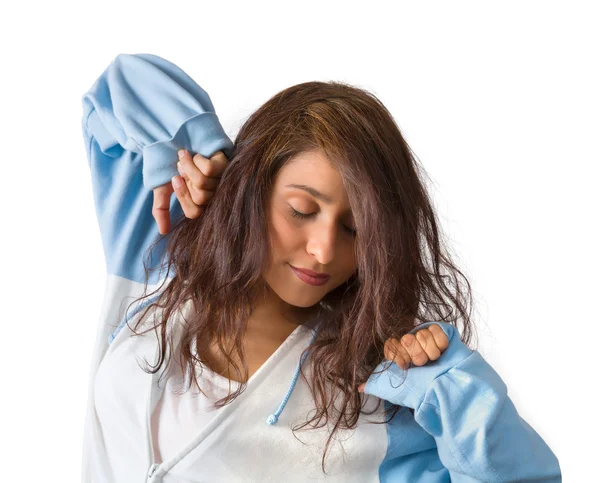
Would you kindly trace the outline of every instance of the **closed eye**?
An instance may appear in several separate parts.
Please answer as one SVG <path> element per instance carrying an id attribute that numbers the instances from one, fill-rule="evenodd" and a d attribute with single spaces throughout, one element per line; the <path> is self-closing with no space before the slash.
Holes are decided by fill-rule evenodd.
<path id="1" fill-rule="evenodd" d="M 305 219 L 315 217 L 316 213 L 307 214 L 299 212 L 293 208 L 289 207 L 291 208 L 291 215 L 296 218 Z M 342 225 L 345 230 L 350 234 L 354 236 L 355 234 L 356 236 L 356 230 L 355 230 L 344 225 Z"/>

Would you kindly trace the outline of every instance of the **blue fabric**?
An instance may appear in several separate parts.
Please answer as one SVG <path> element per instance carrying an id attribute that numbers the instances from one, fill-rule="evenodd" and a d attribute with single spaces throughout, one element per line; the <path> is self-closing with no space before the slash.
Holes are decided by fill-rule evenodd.
<path id="1" fill-rule="evenodd" d="M 222 128 L 209 96 L 197 83 L 175 64 L 153 54 L 118 54 L 82 98 L 83 110 L 82 127 L 87 157 L 91 173 L 96 213 L 99 223 L 108 274 L 113 274 L 141 283 L 144 279 L 143 261 L 152 242 L 160 235 L 152 211 L 154 188 L 170 182 L 171 178 L 178 174 L 176 167 L 178 149 L 185 148 L 208 158 L 221 149 L 230 159 L 234 145 Z M 165 236 L 152 253 L 149 268 L 156 268 L 163 259 L 167 238 Z M 185 215 L 174 193 L 171 198 L 171 223 Z M 150 274 L 149 284 L 157 284 L 165 275 L 155 271 Z"/>
<path id="2" fill-rule="evenodd" d="M 384 482 L 419 481 L 428 482 L 448 481 L 457 482 L 515 482 L 519 481 L 554 482 L 562 481 L 558 460 L 546 443 L 518 413 L 507 393 L 507 387 L 495 370 L 485 361 L 478 351 L 473 351 L 462 342 L 455 327 L 447 322 L 427 322 L 412 329 L 414 333 L 435 323 L 443 329 L 449 341 L 449 346 L 438 359 L 421 366 L 411 365 L 406 371 L 391 361 L 384 361 L 377 366 L 365 385 L 365 394 L 371 394 L 391 403 L 403 406 L 394 419 L 400 417 L 399 421 L 388 423 L 388 451 L 380 468 L 380 479 Z M 441 470 L 436 456 L 448 471 Z M 437 456 L 432 450 L 433 441 L 437 447 Z M 409 412 L 407 408 L 414 409 L 414 420 Z M 421 479 L 417 478 L 415 472 L 421 472 Z M 417 424 L 426 434 L 420 433 Z"/>

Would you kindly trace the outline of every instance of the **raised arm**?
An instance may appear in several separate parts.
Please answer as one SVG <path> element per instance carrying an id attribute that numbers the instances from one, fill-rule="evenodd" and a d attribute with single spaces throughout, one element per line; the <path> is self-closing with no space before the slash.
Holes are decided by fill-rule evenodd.
<path id="1" fill-rule="evenodd" d="M 118 54 L 82 98 L 83 107 L 82 128 L 87 156 L 91 172 L 95 206 L 100 229 L 108 273 L 139 282 L 143 281 L 144 272 L 142 259 L 150 245 L 160 233 L 152 214 L 153 189 L 169 182 L 177 173 L 177 149 L 184 148 L 207 157 L 220 150 L 230 157 L 233 149 L 233 144 L 222 128 L 209 96 L 195 81 L 176 65 L 158 56 L 150 54 Z M 154 268 L 163 259 L 164 243 L 156 247 L 149 267 Z M 171 214 L 174 219 L 184 215 L 176 197 L 171 198 Z M 154 273 L 149 282 L 155 283 L 158 274 Z"/>

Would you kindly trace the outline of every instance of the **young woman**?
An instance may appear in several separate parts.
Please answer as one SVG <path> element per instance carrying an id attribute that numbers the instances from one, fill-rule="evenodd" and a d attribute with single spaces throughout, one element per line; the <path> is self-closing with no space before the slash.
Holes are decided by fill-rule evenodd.
<path id="1" fill-rule="evenodd" d="M 280 91 L 248 118 L 233 144 L 223 130 L 207 92 L 173 63 L 152 54 L 118 54 L 83 97 L 82 126 L 108 275 L 92 361 L 83 453 L 83 481 L 100 482 L 302 482 L 326 479 L 333 482 L 562 481 L 558 460 L 536 431 L 520 417 L 501 378 L 470 344 L 473 329 L 469 314 L 470 287 L 445 250 L 422 172 L 389 112 L 376 97 L 363 90 L 339 82 L 307 82 Z"/>

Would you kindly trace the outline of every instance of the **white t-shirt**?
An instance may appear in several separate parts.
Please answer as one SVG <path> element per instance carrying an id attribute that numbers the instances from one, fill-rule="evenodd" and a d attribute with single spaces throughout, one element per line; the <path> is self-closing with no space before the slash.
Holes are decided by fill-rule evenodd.
<path id="1" fill-rule="evenodd" d="M 194 382 L 187 390 L 190 377 L 189 371 L 184 374 L 180 365 L 173 360 L 170 365 L 165 384 L 165 388 L 151 416 L 151 429 L 155 462 L 160 463 L 176 454 L 192 441 L 215 416 L 221 408 L 215 408 L 214 403 L 225 396 L 230 392 L 235 392 L 240 384 L 236 381 L 232 381 L 213 371 L 204 365 L 199 383 L 205 394 L 199 391 Z M 186 389 L 185 393 L 181 394 Z"/>

